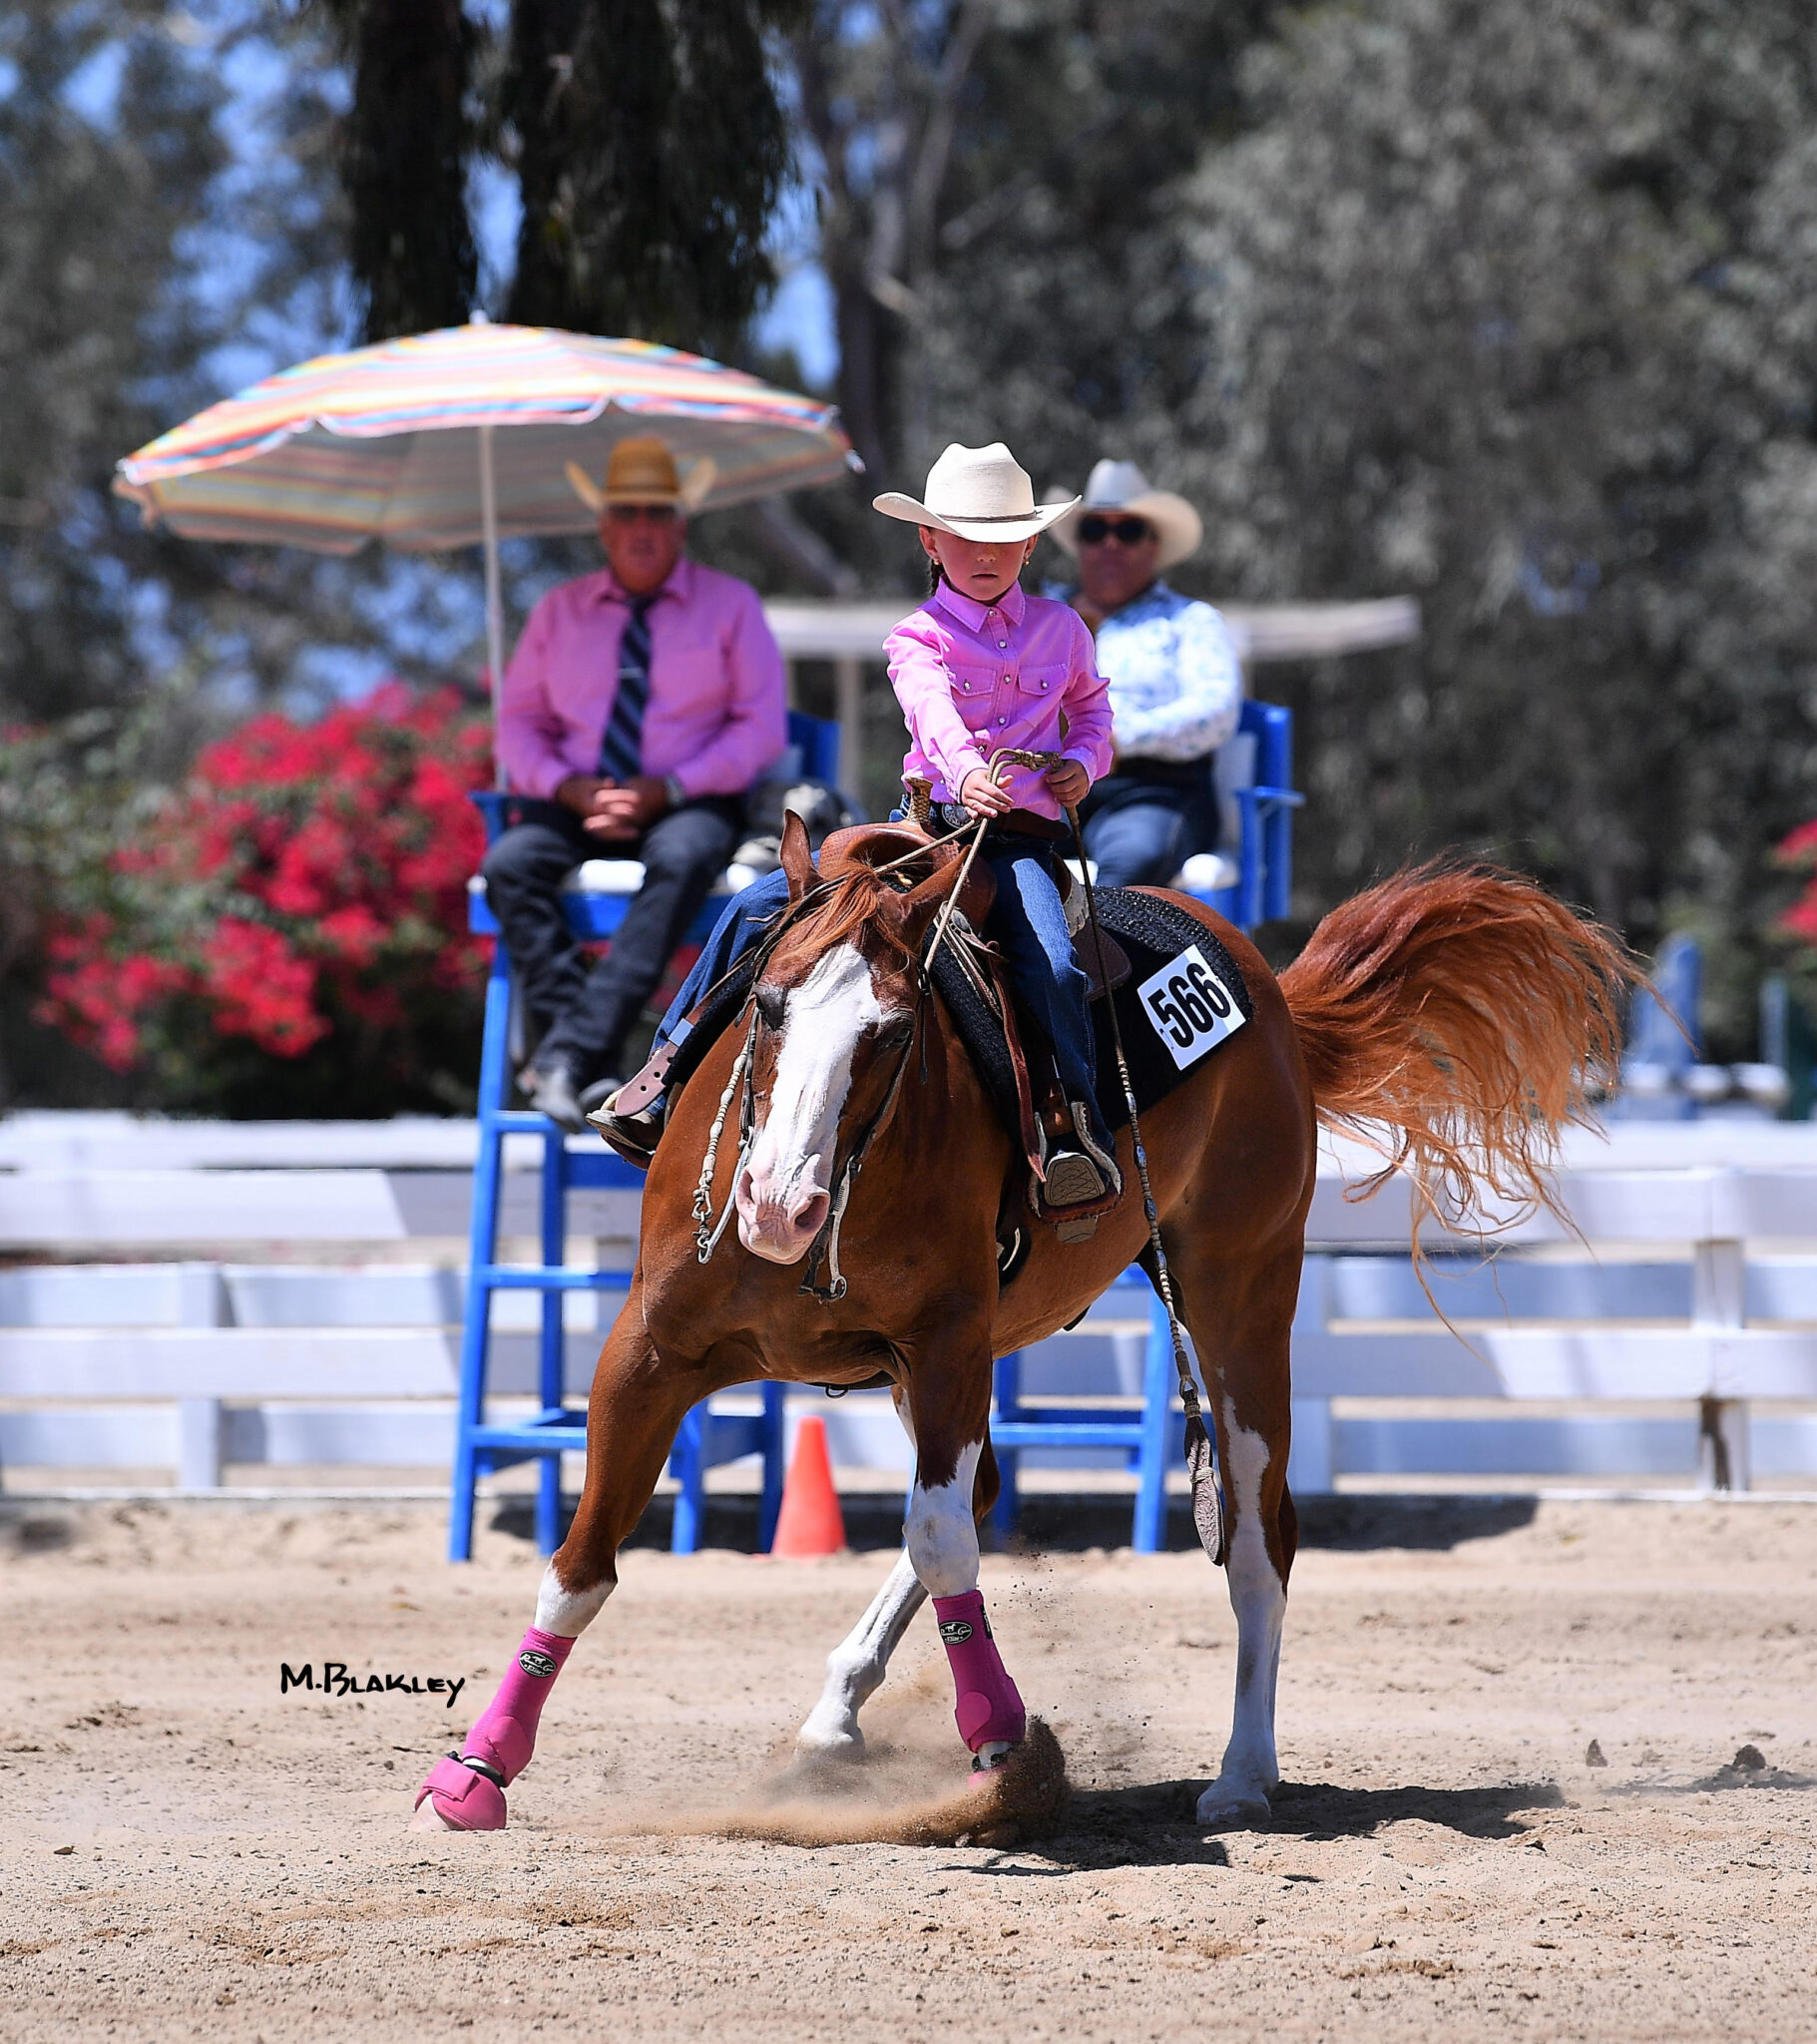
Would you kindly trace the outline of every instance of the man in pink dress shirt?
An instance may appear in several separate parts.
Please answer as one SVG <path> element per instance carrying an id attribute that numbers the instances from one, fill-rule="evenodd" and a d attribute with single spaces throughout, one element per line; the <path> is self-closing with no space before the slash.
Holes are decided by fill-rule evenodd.
<path id="1" fill-rule="evenodd" d="M 570 1128 L 583 1129 L 586 1109 L 612 1089 L 624 1041 L 742 832 L 742 797 L 786 746 L 785 685 L 781 656 L 750 586 L 682 557 L 688 493 L 664 442 L 649 437 L 624 440 L 613 451 L 603 491 L 571 464 L 571 480 L 599 514 L 606 569 L 555 588 L 534 609 L 506 672 L 500 716 L 501 748 L 511 792 L 505 828 L 483 861 L 488 893 L 542 1040 L 521 1081 L 534 1106 Z M 565 923 L 559 888 L 569 869 L 589 857 L 640 858 L 647 875 L 605 957 L 591 968 Z"/>

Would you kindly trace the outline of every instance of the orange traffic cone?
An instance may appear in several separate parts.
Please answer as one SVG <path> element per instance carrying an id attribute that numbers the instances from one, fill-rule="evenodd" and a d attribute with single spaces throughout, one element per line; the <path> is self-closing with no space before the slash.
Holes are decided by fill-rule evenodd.
<path id="1" fill-rule="evenodd" d="M 846 1544 L 841 1508 L 833 1482 L 823 1418 L 809 1415 L 800 1421 L 794 1454 L 789 1466 L 771 1550 L 775 1556 L 805 1558 L 839 1553 Z"/>

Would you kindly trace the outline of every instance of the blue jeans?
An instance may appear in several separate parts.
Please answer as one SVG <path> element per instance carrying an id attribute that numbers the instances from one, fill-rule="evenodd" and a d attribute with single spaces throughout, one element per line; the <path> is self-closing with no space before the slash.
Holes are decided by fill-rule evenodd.
<path id="1" fill-rule="evenodd" d="M 1192 848 L 1188 840 L 1188 818 L 1181 808 L 1156 802 L 1134 801 L 1091 817 L 1085 824 L 1086 847 L 1097 868 L 1097 883 L 1104 886 L 1167 885 L 1178 871 L 1183 859 Z"/>
<path id="2" fill-rule="evenodd" d="M 1112 1146 L 1096 1107 L 1096 1056 L 1086 976 L 1077 966 L 1056 879 L 1057 854 L 1025 844 L 982 854 L 993 870 L 998 890 L 985 930 L 1003 949 L 1014 986 L 1051 1042 L 1067 1100 L 1090 1102 L 1099 1142 Z M 787 876 L 779 869 L 751 884 L 727 905 L 658 1029 L 656 1045 L 685 1040 L 687 1013 L 740 956 L 759 940 L 770 918 L 787 903 Z"/>
<path id="3" fill-rule="evenodd" d="M 765 925 L 788 902 L 788 875 L 779 868 L 748 885 L 726 905 L 694 964 L 685 976 L 656 1033 L 654 1048 L 684 1040 L 689 1031 L 685 1016 L 744 953 L 760 939 Z"/>

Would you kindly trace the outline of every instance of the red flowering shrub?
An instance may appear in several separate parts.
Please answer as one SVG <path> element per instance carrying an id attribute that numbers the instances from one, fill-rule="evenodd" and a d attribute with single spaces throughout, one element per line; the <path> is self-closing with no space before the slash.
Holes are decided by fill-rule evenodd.
<path id="1" fill-rule="evenodd" d="M 1784 839 L 1777 848 L 1775 858 L 1780 865 L 1811 875 L 1798 899 L 1779 917 L 1778 927 L 1783 934 L 1799 941 L 1803 946 L 1817 949 L 1817 820 L 1800 826 Z"/>
<path id="2" fill-rule="evenodd" d="M 154 1071 L 161 1099 L 237 1111 L 355 1114 L 465 1105 L 474 1084 L 485 946 L 467 933 L 466 884 L 483 851 L 484 827 L 467 794 L 485 783 L 491 744 L 486 718 L 448 690 L 419 695 L 394 682 L 308 726 L 266 714 L 202 751 L 184 787 L 110 857 L 105 906 L 63 915 L 51 933 L 38 1018 L 62 1029 L 117 1071 Z"/>

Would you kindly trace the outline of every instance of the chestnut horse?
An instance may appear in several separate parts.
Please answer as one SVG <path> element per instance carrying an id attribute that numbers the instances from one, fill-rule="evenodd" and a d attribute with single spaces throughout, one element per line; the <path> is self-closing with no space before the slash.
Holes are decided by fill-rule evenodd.
<path id="1" fill-rule="evenodd" d="M 922 967 L 929 928 L 962 872 L 956 845 L 923 849 L 903 873 L 877 870 L 922 842 L 899 828 L 856 829 L 828 839 L 818 871 L 793 817 L 781 847 L 791 894 L 744 1010 L 678 1095 L 648 1178 L 637 1268 L 592 1379 L 586 1485 L 568 1537 L 546 1568 L 532 1628 L 461 1754 L 440 1762 L 418 1796 L 418 1826 L 491 1829 L 505 1823 L 504 1788 L 530 1759 L 543 1702 L 575 1640 L 616 1587 L 616 1554 L 649 1502 L 684 1413 L 718 1389 L 759 1378 L 842 1386 L 886 1376 L 917 1458 L 902 1555 L 864 1618 L 828 1659 L 826 1688 L 797 1736 L 807 1759 L 862 1753 L 858 1715 L 916 1609 L 931 1594 L 956 1683 L 958 1729 L 982 1770 L 1002 1764 L 1024 1737 L 1024 1711 L 982 1610 L 977 1525 L 999 1488 L 989 1434 L 993 1359 L 1073 1322 L 1148 1245 L 1128 1128 L 1118 1136 L 1126 1193 L 1089 1241 L 1068 1243 L 1039 1223 L 1025 1268 L 999 1283 L 999 1210 L 1027 1170 Z M 1402 873 L 1334 909 L 1278 982 L 1250 941 L 1201 905 L 1173 896 L 1214 931 L 1248 982 L 1254 1014 L 1141 1120 L 1175 1296 L 1201 1368 L 1225 1491 L 1228 1589 L 1238 1629 L 1232 1733 L 1196 1815 L 1207 1827 L 1259 1820 L 1277 1784 L 1274 1689 L 1297 1519 L 1288 1493 L 1289 1349 L 1315 1166 L 1315 1122 L 1363 1128 L 1455 1215 L 1548 1198 L 1542 1174 L 1560 1127 L 1583 1113 L 1585 1085 L 1611 1078 L 1618 1048 L 1615 997 L 1633 972 L 1614 942 L 1524 879 L 1483 867 L 1434 866 Z M 961 900 L 978 922 L 990 876 L 978 871 Z M 700 1257 L 731 1202 L 737 1237 Z M 825 1282 L 829 1232 L 845 1286 Z"/>

